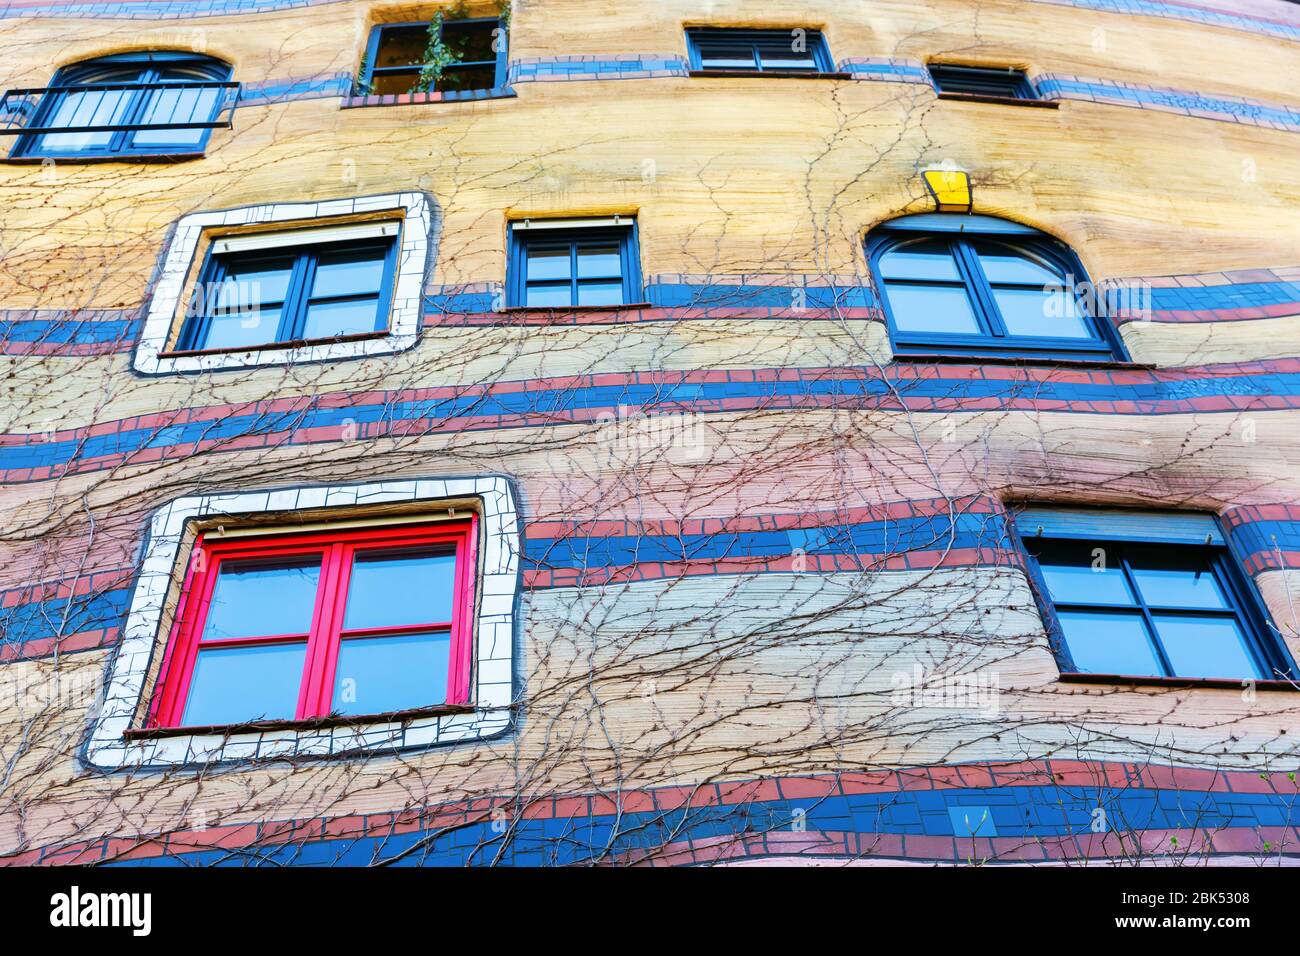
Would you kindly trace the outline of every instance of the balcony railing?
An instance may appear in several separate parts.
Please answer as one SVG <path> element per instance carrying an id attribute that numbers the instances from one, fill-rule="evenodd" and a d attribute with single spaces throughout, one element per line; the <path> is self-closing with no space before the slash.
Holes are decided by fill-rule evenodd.
<path id="1" fill-rule="evenodd" d="M 199 81 L 85 84 L 9 90 L 0 99 L 0 135 L 75 134 L 230 128 L 242 86 L 237 81 Z"/>

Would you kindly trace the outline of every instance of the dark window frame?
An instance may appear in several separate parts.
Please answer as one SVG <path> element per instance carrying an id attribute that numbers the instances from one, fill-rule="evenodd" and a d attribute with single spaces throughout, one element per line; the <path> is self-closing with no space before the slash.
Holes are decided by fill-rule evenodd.
<path id="1" fill-rule="evenodd" d="M 1090 280 L 1077 256 L 1067 245 L 1034 230 L 960 229 L 919 229 L 902 225 L 888 222 L 872 230 L 866 238 L 866 258 L 886 321 L 893 350 L 897 355 L 938 353 L 960 355 L 1123 362 L 1130 361 L 1119 338 L 1103 311 L 1091 309 L 1079 291 L 1080 283 L 1091 289 Z M 1074 281 L 1074 302 L 1092 336 L 1090 340 L 1008 335 L 992 288 L 1015 287 L 1017 283 L 989 282 L 974 250 L 974 242 L 998 243 L 1030 258 L 1040 258 Z M 958 270 L 959 280 L 907 280 L 909 284 L 961 287 L 982 333 L 978 334 L 900 331 L 879 264 L 882 256 L 912 243 L 939 241 L 947 243 Z M 1093 295 L 1093 305 L 1100 305 L 1099 296 Z M 1023 284 L 1025 288 L 1042 286 Z"/>
<path id="2" fill-rule="evenodd" d="M 819 30 L 793 27 L 789 29 L 769 29 L 687 28 L 686 33 L 690 70 L 695 71 L 748 74 L 765 73 L 776 75 L 814 75 L 834 72 L 835 68 L 824 33 Z M 787 42 L 795 29 L 805 29 L 809 55 L 815 63 L 815 69 L 779 68 L 763 68 L 762 43 L 779 39 Z M 700 43 L 712 41 L 734 43 L 739 49 L 749 45 L 755 65 L 748 67 L 730 67 L 704 66 Z"/>
<path id="3" fill-rule="evenodd" d="M 375 67 L 384 30 L 423 27 L 427 31 L 433 20 L 409 22 L 376 24 L 372 29 L 366 46 L 365 65 L 358 82 L 360 90 L 367 91 L 371 89 L 377 72 L 382 75 L 401 75 L 412 74 L 417 82 L 422 68 L 419 64 L 411 66 Z M 507 75 L 508 31 L 502 24 L 500 17 L 479 17 L 442 21 L 441 28 L 444 34 L 448 27 L 492 23 L 500 30 L 501 43 L 492 60 L 472 61 L 448 65 L 444 70 L 465 69 L 493 67 L 495 72 L 493 85 L 483 89 L 502 89 L 505 85 Z M 449 91 L 459 93 L 471 91 Z"/>
<path id="4" fill-rule="evenodd" d="M 279 304 L 280 313 L 275 338 L 264 343 L 236 347 L 236 351 L 257 351 L 269 348 L 280 348 L 292 343 L 329 342 L 339 337 L 303 339 L 308 305 L 322 301 L 341 301 L 352 298 L 368 298 L 371 293 L 344 294 L 313 298 L 310 294 L 317 264 L 322 256 L 352 251 L 377 250 L 386 246 L 383 256 L 383 274 L 377 297 L 375 328 L 366 334 L 385 332 L 389 328 L 392 296 L 396 275 L 398 236 L 297 244 L 244 252 L 215 253 L 209 248 L 191 302 L 200 301 L 202 306 L 191 305 L 177 339 L 175 352 L 215 352 L 230 351 L 225 347 L 208 348 L 204 346 L 214 314 L 208 309 L 214 299 L 207 291 L 217 287 L 225 280 L 234 259 L 241 263 L 293 259 L 284 299 Z"/>
<path id="5" fill-rule="evenodd" d="M 507 307 L 516 307 L 567 309 L 624 307 L 641 302 L 644 294 L 641 277 L 636 219 L 629 219 L 627 223 L 615 226 L 569 227 L 550 229 L 524 229 L 515 224 L 510 225 L 507 293 Z M 620 247 L 621 277 L 624 301 L 617 306 L 586 306 L 577 304 L 578 290 L 582 280 L 577 276 L 576 263 L 577 247 L 583 244 L 609 244 L 616 241 Z M 570 292 L 571 304 L 551 306 L 526 306 L 529 283 L 527 275 L 527 252 L 530 247 L 567 246 L 571 249 Z M 563 280 L 535 280 L 532 284 L 553 284 L 558 287 Z M 611 281 L 613 277 L 592 278 L 587 281 Z"/>
<path id="6" fill-rule="evenodd" d="M 1153 614 L 1235 620 L 1240 629 L 1259 681 L 1290 681 L 1297 672 L 1291 654 L 1274 627 L 1255 584 L 1245 572 L 1241 553 L 1216 517 L 1207 515 L 1220 531 L 1221 542 L 1203 543 L 1172 541 L 1157 532 L 1141 539 L 1108 537 L 1104 526 L 1107 514 L 1124 514 L 1123 509 L 1096 512 L 1096 535 L 1026 532 L 1017 515 L 1009 524 L 1010 536 L 1020 553 L 1062 677 L 1079 680 L 1171 681 L 1240 683 L 1241 678 L 1176 675 L 1152 619 Z M 1139 612 L 1148 641 L 1164 674 L 1119 674 L 1082 671 L 1077 668 L 1058 614 L 1059 609 L 1118 614 Z M 1201 559 L 1216 581 L 1228 605 L 1224 610 L 1148 603 L 1135 583 L 1129 561 L 1130 553 L 1158 551 L 1167 555 L 1171 550 Z M 1054 600 L 1040 566 L 1040 551 L 1073 545 L 1089 554 L 1093 548 L 1105 548 L 1108 564 L 1116 556 L 1133 603 L 1124 605 Z"/>
<path id="7" fill-rule="evenodd" d="M 42 142 L 46 136 L 75 134 L 84 131 L 76 126 L 53 132 L 20 133 L 11 156 L 62 159 L 199 155 L 205 152 L 213 128 L 223 125 L 216 120 L 231 105 L 231 88 L 237 100 L 238 85 L 231 82 L 233 65 L 206 55 L 173 51 L 152 51 L 111 55 L 79 62 L 59 69 L 35 109 L 29 126 L 36 129 L 46 126 L 68 96 L 77 93 L 76 87 L 116 89 L 120 87 L 139 88 L 131 97 L 120 121 L 110 125 L 118 127 L 107 144 L 76 149 L 61 147 L 44 148 Z M 222 94 L 216 97 L 211 113 L 188 128 L 203 128 L 199 141 L 170 144 L 159 143 L 137 146 L 133 143 L 137 133 L 151 131 L 148 127 L 138 128 L 149 106 L 154 92 L 161 88 L 184 84 L 223 85 Z M 168 80 L 161 78 L 169 70 L 186 69 L 208 75 L 198 80 Z M 134 77 L 96 83 L 83 80 L 107 72 L 119 72 Z"/>
<path id="8" fill-rule="evenodd" d="M 1035 101 L 1040 99 L 1038 91 L 1023 70 L 1013 68 L 975 67 L 941 63 L 931 63 L 926 66 L 932 84 L 938 93 L 999 99 Z"/>

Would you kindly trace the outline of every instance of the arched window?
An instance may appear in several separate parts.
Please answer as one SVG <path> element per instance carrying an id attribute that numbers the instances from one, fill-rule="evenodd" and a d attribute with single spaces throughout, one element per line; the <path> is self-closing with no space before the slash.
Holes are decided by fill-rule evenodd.
<path id="1" fill-rule="evenodd" d="M 1105 360 L 1124 357 L 1118 340 L 1096 307 L 1097 298 L 1074 254 L 1063 244 L 1026 226 L 985 216 L 927 214 L 896 219 L 879 227 L 868 236 L 867 254 L 876 286 L 879 291 L 896 353 L 947 353 Z"/>
<path id="2" fill-rule="evenodd" d="M 110 56 L 63 68 L 47 90 L 11 90 L 5 97 L 7 111 L 26 114 L 15 156 L 74 157 L 126 155 L 183 155 L 203 152 L 211 129 L 225 124 L 217 119 L 237 98 L 238 84 L 230 82 L 231 66 L 209 57 L 186 53 L 148 52 Z"/>

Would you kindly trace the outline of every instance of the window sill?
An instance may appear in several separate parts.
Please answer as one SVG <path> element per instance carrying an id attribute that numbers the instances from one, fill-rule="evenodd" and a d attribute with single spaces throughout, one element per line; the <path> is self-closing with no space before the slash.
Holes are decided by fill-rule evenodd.
<path id="1" fill-rule="evenodd" d="M 687 76 L 695 78 L 765 78 L 839 80 L 850 80 L 854 78 L 853 73 L 836 71 L 818 72 L 788 72 L 753 70 L 694 69 L 687 71 Z"/>
<path id="2" fill-rule="evenodd" d="M 571 306 L 557 307 L 535 306 L 509 306 L 504 310 L 504 314 L 572 314 L 605 313 L 650 308 L 654 307 L 650 302 L 633 302 L 619 305 L 591 306 Z"/>
<path id="3" fill-rule="evenodd" d="M 423 92 L 400 94 L 387 94 L 353 95 L 345 96 L 342 105 L 342 109 L 390 106 L 400 106 L 429 104 L 447 102 L 466 102 L 517 97 L 512 87 L 498 87 L 482 90 L 435 92 Z"/>
<path id="4" fill-rule="evenodd" d="M 275 350 L 282 350 L 376 340 L 389 336 L 389 329 L 379 331 L 339 336 L 321 339 L 290 340 L 249 346 L 238 346 L 213 349 L 164 351 L 157 354 L 160 359 L 196 357 L 239 354 L 249 354 Z"/>
<path id="5" fill-rule="evenodd" d="M 338 727 L 403 721 L 422 718 L 476 713 L 473 705 L 441 705 L 375 714 L 336 716 L 299 720 L 293 719 L 256 721 L 240 724 L 180 726 L 176 727 L 132 728 L 125 731 L 123 737 L 129 740 L 145 740 L 181 736 L 246 733 L 288 730 L 312 730 Z"/>
<path id="6" fill-rule="evenodd" d="M 1243 680 L 1223 678 L 1189 678 L 1067 672 L 1060 673 L 1061 683 L 1094 684 L 1112 686 L 1184 688 L 1228 689 L 1240 692 L 1245 685 Z M 1300 691 L 1300 685 L 1287 680 L 1271 679 L 1256 679 L 1253 683 L 1254 689 L 1277 691 Z"/>
<path id="7" fill-rule="evenodd" d="M 1061 101 L 1055 100 L 1033 99 L 985 94 L 953 92 L 937 92 L 937 98 L 943 100 L 960 101 L 1046 109 L 1059 109 Z"/>
<path id="8" fill-rule="evenodd" d="M 1160 366 L 1150 363 L 1142 363 L 1105 358 L 1092 359 L 1039 356 L 1011 356 L 958 353 L 897 353 L 893 355 L 893 363 L 936 364 L 965 364 L 978 363 L 1008 366 L 1038 367 L 1049 366 L 1095 370 L 1123 370 L 1136 371 L 1155 370 Z"/>
<path id="9" fill-rule="evenodd" d="M 48 161 L 60 164 L 93 164 L 114 162 L 132 164 L 162 164 L 197 160 L 206 157 L 206 151 L 193 151 L 174 153 L 123 153 L 100 155 L 90 155 L 74 153 L 64 154 L 46 154 L 0 157 L 0 164 L 13 165 L 41 165 Z"/>

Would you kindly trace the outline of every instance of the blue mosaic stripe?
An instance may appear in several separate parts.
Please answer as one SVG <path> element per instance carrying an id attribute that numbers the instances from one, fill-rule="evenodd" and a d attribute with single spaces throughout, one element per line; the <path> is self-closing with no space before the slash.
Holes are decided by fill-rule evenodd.
<path id="1" fill-rule="evenodd" d="M 0 18 L 35 16 L 83 19 L 108 18 L 169 20 L 282 11 L 339 2 L 343 0 L 158 0 L 142 3 L 87 1 L 73 4 L 36 3 L 29 5 L 10 4 L 0 9 Z M 1125 15 L 1173 19 L 1287 39 L 1300 39 L 1300 27 L 1247 14 L 1152 0 L 1032 0 L 1038 2 Z"/>
<path id="2" fill-rule="evenodd" d="M 609 79 L 642 78 L 648 74 L 666 74 L 686 76 L 688 66 L 681 57 L 645 55 L 607 59 L 591 58 L 585 59 L 562 57 L 532 62 L 512 61 L 509 66 L 508 83 L 568 79 Z"/>
<path id="3" fill-rule="evenodd" d="M 1251 555 L 1262 551 L 1273 552 L 1275 548 L 1285 552 L 1300 552 L 1300 522 L 1280 520 L 1254 520 L 1231 528 L 1229 533 L 1244 555 Z"/>
<path id="4" fill-rule="evenodd" d="M 641 535 L 528 539 L 525 544 L 524 570 L 614 568 L 641 564 L 781 557 L 799 551 L 809 555 L 871 555 L 952 549 L 1008 548 L 1012 546 L 1001 514 L 946 514 L 797 529 L 676 535 Z"/>
<path id="5" fill-rule="evenodd" d="M 1207 112 L 1222 114 L 1225 121 L 1280 125 L 1290 131 L 1300 131 L 1300 109 L 1248 100 L 1217 97 L 1186 91 L 1128 86 L 1100 80 L 1083 80 L 1044 75 L 1034 81 L 1044 98 L 1054 97 L 1091 99 L 1097 97 L 1120 100 L 1132 107 L 1182 111 L 1198 111 L 1198 118 L 1216 118 L 1199 115 Z"/>
<path id="6" fill-rule="evenodd" d="M 424 314 L 480 314 L 494 311 L 496 303 L 495 293 L 485 291 L 467 292 L 443 292 L 424 295 Z"/>
<path id="7" fill-rule="evenodd" d="M 169 20 L 276 12 L 341 2 L 346 0 L 157 0 L 153 2 L 128 3 L 120 2 L 86 0 L 80 3 L 54 4 L 8 5 L 0 9 L 0 19 L 30 16 L 82 19 L 136 19 Z"/>
<path id="8" fill-rule="evenodd" d="M 90 595 L 82 595 L 71 598 L 58 598 L 0 608 L 0 644 L 18 644 L 32 641 L 121 626 L 124 622 L 131 596 L 131 588 L 121 588 Z"/>
<path id="9" fill-rule="evenodd" d="M 1151 0 L 1032 0 L 1036 2 L 1121 14 L 1147 16 L 1168 19 L 1175 19 L 1300 41 L 1300 26 L 1292 25 L 1243 14 Z"/>
<path id="10" fill-rule="evenodd" d="M 242 415 L 45 442 L 32 435 L 28 444 L 0 446 L 0 471 L 63 465 L 76 460 L 127 454 L 143 449 L 341 426 L 346 420 L 360 425 L 469 417 L 486 421 L 486 428 L 496 416 L 552 416 L 577 411 L 628 407 L 661 411 L 709 411 L 728 399 L 741 399 L 785 409 L 796 399 L 830 399 L 846 407 L 900 399 L 951 402 L 984 398 L 1011 400 L 1024 396 L 1036 403 L 1059 402 L 1078 406 L 1078 412 L 1094 412 L 1089 403 L 1128 402 L 1149 403 L 1143 414 L 1185 414 L 1186 408 L 1160 409 L 1155 405 L 1201 398 L 1300 396 L 1300 372 L 1269 372 L 1133 383 L 959 379 L 919 376 L 917 366 L 890 367 L 883 376 L 839 376 L 823 374 L 794 380 L 635 383 L 569 388 L 542 388 L 481 394 L 471 389 L 458 396 L 335 408 L 323 408 Z M 1222 411 L 1236 411 L 1229 402 Z"/>
<path id="11" fill-rule="evenodd" d="M 823 286 L 803 285 L 797 286 L 734 284 L 701 284 L 658 282 L 645 286 L 646 300 L 656 307 L 675 308 L 735 308 L 791 309 L 873 308 L 876 304 L 874 294 L 867 286 Z"/>
<path id="12" fill-rule="evenodd" d="M 82 319 L 55 312 L 53 318 L 37 318 L 8 320 L 0 319 L 0 342 L 43 343 L 66 345 L 96 345 L 120 342 L 125 347 L 134 341 L 143 326 L 140 319 Z"/>
<path id="13" fill-rule="evenodd" d="M 346 96 L 352 91 L 353 77 L 345 72 L 328 76 L 281 80 L 271 80 L 244 85 L 238 106 L 262 105 L 293 100 L 319 99 Z"/>
<path id="14" fill-rule="evenodd" d="M 572 866 L 674 844 L 750 834 L 802 832 L 811 839 L 822 833 L 891 834 L 942 837 L 997 836 L 1029 840 L 1091 835 L 1096 807 L 1104 807 L 1113 833 L 1132 834 L 1166 830 L 1276 827 L 1300 823 L 1300 806 L 1279 795 L 1223 792 L 1174 791 L 1145 788 L 1026 786 L 888 792 L 760 801 L 650 812 L 513 820 L 508 844 L 490 820 L 387 836 L 340 838 L 225 850 L 207 850 L 106 863 L 111 866 L 278 865 L 320 866 L 364 865 L 389 859 L 403 866 Z"/>
<path id="15" fill-rule="evenodd" d="M 929 75 L 923 64 L 909 62 L 862 59 L 850 59 L 841 62 L 840 71 L 851 73 L 856 77 L 868 79 L 931 84 Z"/>
<path id="16" fill-rule="evenodd" d="M 1152 308 L 1157 311 L 1198 311 L 1295 304 L 1300 308 L 1300 281 L 1236 283 L 1199 287 L 1156 287 L 1150 289 Z"/>

